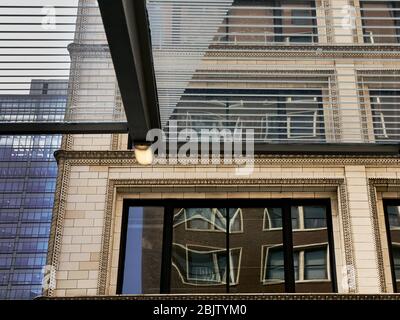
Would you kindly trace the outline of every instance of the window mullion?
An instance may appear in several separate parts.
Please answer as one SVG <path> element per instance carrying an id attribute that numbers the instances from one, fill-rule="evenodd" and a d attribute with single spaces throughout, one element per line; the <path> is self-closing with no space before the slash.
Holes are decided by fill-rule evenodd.
<path id="1" fill-rule="evenodd" d="M 160 289 L 160 293 L 170 293 L 171 279 L 171 269 L 172 253 L 173 231 L 173 217 L 174 215 L 173 208 L 167 205 L 164 210 L 165 210 L 164 215 L 164 227 L 162 256 L 161 269 L 161 278 L 160 280 L 161 284 Z"/>
<path id="2" fill-rule="evenodd" d="M 291 219 L 291 208 L 290 204 L 285 203 L 283 206 L 283 213 L 282 217 L 283 219 L 282 223 L 283 227 L 283 241 L 284 259 L 284 263 L 285 269 L 284 267 L 285 281 L 285 291 L 289 293 L 295 292 L 295 282 L 294 269 L 293 246 L 292 226 Z"/>
<path id="3" fill-rule="evenodd" d="M 225 211 L 226 217 L 226 292 L 229 293 L 230 289 L 230 252 L 229 233 L 230 228 L 229 227 L 230 223 L 229 214 L 229 208 L 225 208 L 226 212 Z"/>
<path id="4" fill-rule="evenodd" d="M 306 251 L 302 250 L 300 252 L 299 250 L 298 267 L 298 276 L 300 281 L 305 279 L 304 274 L 305 276 L 305 266 L 306 268 L 305 259 L 305 252 Z"/>

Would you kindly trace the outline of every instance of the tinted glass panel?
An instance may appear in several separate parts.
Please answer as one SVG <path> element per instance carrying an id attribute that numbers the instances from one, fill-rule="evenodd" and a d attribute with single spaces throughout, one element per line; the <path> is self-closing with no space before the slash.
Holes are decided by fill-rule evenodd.
<path id="1" fill-rule="evenodd" d="M 158 207 L 131 207 L 128 214 L 127 225 L 123 280 L 122 281 L 122 293 L 127 294 L 145 294 L 160 293 L 161 256 L 162 254 L 162 241 L 164 217 L 164 208 Z"/>
<path id="2" fill-rule="evenodd" d="M 316 249 L 312 250 L 304 250 L 304 280 L 322 280 L 327 279 L 327 253 L 326 249 Z"/>
<path id="3" fill-rule="evenodd" d="M 387 221 L 388 231 L 388 240 L 390 244 L 389 246 L 393 271 L 392 274 L 394 278 L 393 281 L 394 291 L 399 293 L 400 287 L 400 220 L 399 216 L 400 206 L 400 201 L 396 200 L 384 201 L 385 212 Z"/>
<path id="4" fill-rule="evenodd" d="M 331 273 L 332 264 L 329 247 L 327 206 L 318 204 L 313 205 L 311 201 L 304 205 L 295 205 L 296 201 L 254 201 L 266 206 L 223 207 L 230 202 L 211 200 L 215 207 L 201 207 L 206 202 L 171 200 L 165 206 L 155 207 L 130 207 L 126 240 L 122 293 L 158 293 L 161 285 L 162 292 L 179 293 L 257 293 L 310 292 L 332 292 L 334 288 Z M 193 207 L 184 206 L 178 207 L 180 203 L 185 205 L 194 203 Z M 164 215 L 166 225 L 162 228 Z"/>
<path id="5" fill-rule="evenodd" d="M 223 208 L 174 208 L 172 252 L 171 289 L 171 293 L 183 293 L 226 292 L 227 278 L 235 279 L 232 269 L 229 273 L 227 268 L 226 240 L 227 210 Z M 229 282 L 234 285 L 234 280 Z"/>
<path id="6" fill-rule="evenodd" d="M 241 248 L 242 251 L 239 274 L 240 274 L 238 286 L 230 286 L 230 293 L 285 292 L 285 283 L 283 253 L 282 208 L 277 206 L 257 207 L 245 207 L 241 208 L 243 215 L 243 233 L 229 234 L 229 248 Z"/>
<path id="7" fill-rule="evenodd" d="M 329 232 L 327 228 L 327 210 L 326 206 L 314 205 L 291 206 L 293 234 L 293 243 L 294 249 L 293 253 L 296 272 L 296 292 L 329 292 L 332 290 L 331 269 L 328 262 L 330 259 L 328 247 L 329 245 Z"/>

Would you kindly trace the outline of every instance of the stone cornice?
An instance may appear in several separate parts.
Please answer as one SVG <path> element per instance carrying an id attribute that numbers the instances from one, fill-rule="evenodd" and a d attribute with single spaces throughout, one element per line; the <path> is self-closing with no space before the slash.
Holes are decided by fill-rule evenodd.
<path id="1" fill-rule="evenodd" d="M 110 50 L 108 44 L 88 44 L 70 43 L 67 48 L 71 56 L 72 55 L 79 55 L 83 57 L 104 57 L 111 58 Z"/>
<path id="2" fill-rule="evenodd" d="M 400 155 L 319 155 L 311 154 L 301 155 L 272 154 L 270 155 L 255 155 L 254 162 L 255 165 L 339 165 L 383 165 L 396 166 L 400 165 Z M 56 161 L 64 160 L 68 160 L 73 164 L 85 163 L 89 165 L 139 165 L 135 159 L 134 152 L 130 150 L 120 151 L 75 151 L 59 150 L 55 152 Z M 185 166 L 189 167 L 198 166 L 205 166 L 201 164 L 196 165 L 192 164 L 168 164 L 159 164 L 153 165 L 158 167 L 169 166 Z M 228 166 L 237 166 L 233 164 Z M 214 164 L 205 164 L 212 165 Z"/>
<path id="3" fill-rule="evenodd" d="M 309 57 L 332 58 L 361 58 L 365 57 L 386 58 L 400 58 L 400 53 L 399 46 L 391 45 L 350 44 L 347 45 L 343 44 L 324 44 L 302 45 L 293 45 L 270 44 L 263 46 L 244 46 L 236 45 L 212 46 L 210 51 L 207 52 L 206 57 L 238 57 L 242 56 L 251 57 Z"/>
<path id="4" fill-rule="evenodd" d="M 105 295 L 101 296 L 90 296 L 68 297 L 40 297 L 35 299 L 42 300 L 285 300 L 289 301 L 302 300 L 376 300 L 400 300 L 400 294 L 230 294 L 183 294 L 179 295 L 169 294 L 164 295 L 121 295 L 109 296 Z"/>

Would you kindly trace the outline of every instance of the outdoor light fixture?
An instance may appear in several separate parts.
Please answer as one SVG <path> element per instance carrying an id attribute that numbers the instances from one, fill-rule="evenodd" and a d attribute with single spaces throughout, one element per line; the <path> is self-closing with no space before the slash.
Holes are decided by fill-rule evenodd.
<path id="1" fill-rule="evenodd" d="M 140 144 L 136 145 L 134 145 L 134 151 L 137 162 L 142 165 L 149 165 L 153 163 L 153 154 L 152 149 L 150 145 Z"/>

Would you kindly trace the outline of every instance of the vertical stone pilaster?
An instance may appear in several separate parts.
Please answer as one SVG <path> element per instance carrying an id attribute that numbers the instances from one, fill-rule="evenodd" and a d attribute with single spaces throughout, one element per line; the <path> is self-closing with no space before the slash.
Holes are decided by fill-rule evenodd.
<path id="1" fill-rule="evenodd" d="M 340 111 L 341 138 L 341 142 L 346 142 L 359 143 L 363 142 L 362 135 L 362 119 L 358 104 L 357 77 L 354 63 L 336 63 L 337 81 L 337 85 L 339 101 Z"/>
<path id="2" fill-rule="evenodd" d="M 379 273 L 377 269 L 377 261 L 375 243 L 373 235 L 373 227 L 368 196 L 368 185 L 365 166 L 345 166 L 345 177 L 347 186 L 349 209 L 352 228 L 352 236 L 355 255 L 355 261 L 358 284 L 358 293 L 376 293 L 381 291 L 379 280 Z M 368 222 L 361 225 L 357 222 L 361 218 L 368 218 Z"/>

